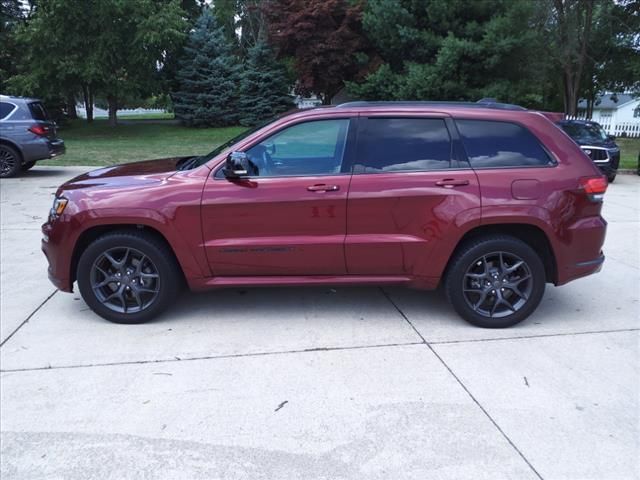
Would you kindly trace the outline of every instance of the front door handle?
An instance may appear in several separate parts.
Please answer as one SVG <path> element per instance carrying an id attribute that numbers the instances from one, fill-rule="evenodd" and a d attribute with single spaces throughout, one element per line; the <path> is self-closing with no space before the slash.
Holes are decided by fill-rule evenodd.
<path id="1" fill-rule="evenodd" d="M 439 186 L 446 188 L 452 188 L 458 186 L 465 186 L 470 184 L 469 180 L 460 180 L 452 179 L 448 178 L 450 179 L 445 179 L 436 182 L 436 185 Z"/>
<path id="2" fill-rule="evenodd" d="M 316 184 L 307 187 L 307 191 L 319 192 L 338 191 L 340 187 L 337 185 Z"/>

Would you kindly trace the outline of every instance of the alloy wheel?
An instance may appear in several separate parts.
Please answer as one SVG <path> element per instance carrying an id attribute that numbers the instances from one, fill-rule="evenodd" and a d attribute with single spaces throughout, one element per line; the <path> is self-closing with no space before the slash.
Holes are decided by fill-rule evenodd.
<path id="1" fill-rule="evenodd" d="M 105 306 L 114 312 L 123 313 L 137 313 L 149 307 L 157 298 L 160 290 L 160 276 L 157 268 L 150 258 L 137 249 L 126 247 L 115 247 L 104 252 L 94 261 L 90 274 L 90 281 L 91 287 L 97 299 Z"/>
<path id="2" fill-rule="evenodd" d="M 478 314 L 488 318 L 502 318 L 510 315 L 523 308 L 531 296 L 533 288 L 533 278 L 531 269 L 523 259 L 512 253 L 497 251 L 482 256 L 476 259 L 467 270 L 463 278 L 463 292 L 466 303 Z"/>

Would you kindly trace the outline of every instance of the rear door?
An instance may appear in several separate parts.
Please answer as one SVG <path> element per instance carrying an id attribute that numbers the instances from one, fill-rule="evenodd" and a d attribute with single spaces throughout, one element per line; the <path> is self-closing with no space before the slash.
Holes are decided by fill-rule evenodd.
<path id="1" fill-rule="evenodd" d="M 44 128 L 46 132 L 45 136 L 51 140 L 55 140 L 57 135 L 56 123 L 52 121 L 43 103 L 39 101 L 34 102 L 29 102 L 28 107 L 32 117 L 38 124 Z"/>
<path id="2" fill-rule="evenodd" d="M 480 196 L 477 177 L 463 160 L 457 135 L 450 118 L 443 114 L 424 115 L 384 114 L 362 116 L 359 121 L 357 149 L 348 199 L 346 253 L 348 274 L 403 274 L 429 277 L 440 275 L 432 266 L 431 257 L 438 254 L 437 247 L 455 234 L 460 216 L 467 212 L 479 219 Z"/>

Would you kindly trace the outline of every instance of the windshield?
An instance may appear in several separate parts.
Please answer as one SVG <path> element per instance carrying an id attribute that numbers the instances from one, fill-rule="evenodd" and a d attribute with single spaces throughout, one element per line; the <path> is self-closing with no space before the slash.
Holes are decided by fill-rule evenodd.
<path id="1" fill-rule="evenodd" d="M 562 124 L 562 128 L 570 137 L 576 141 L 584 144 L 604 141 L 607 139 L 607 135 L 602 128 L 602 127 L 596 124 Z"/>

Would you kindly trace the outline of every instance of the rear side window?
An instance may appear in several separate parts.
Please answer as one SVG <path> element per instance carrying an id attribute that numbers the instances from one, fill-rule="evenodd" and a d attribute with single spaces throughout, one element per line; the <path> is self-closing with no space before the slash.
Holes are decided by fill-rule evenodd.
<path id="1" fill-rule="evenodd" d="M 48 117 L 46 110 L 44 106 L 41 102 L 33 102 L 29 104 L 29 109 L 34 120 L 47 121 Z"/>
<path id="2" fill-rule="evenodd" d="M 457 127 L 461 135 L 463 144 L 473 168 L 515 167 L 549 166 L 555 163 L 542 147 L 539 141 L 529 131 L 517 124 L 506 122 L 475 120 L 456 120 Z"/>
<path id="3" fill-rule="evenodd" d="M 412 118 L 368 118 L 358 137 L 358 156 L 356 164 L 367 173 L 407 171 L 424 171 L 449 168 L 451 159 L 451 140 L 443 119 Z"/>
<path id="4" fill-rule="evenodd" d="M 0 119 L 3 119 L 7 117 L 14 109 L 15 108 L 13 104 L 6 102 L 0 102 Z"/>

